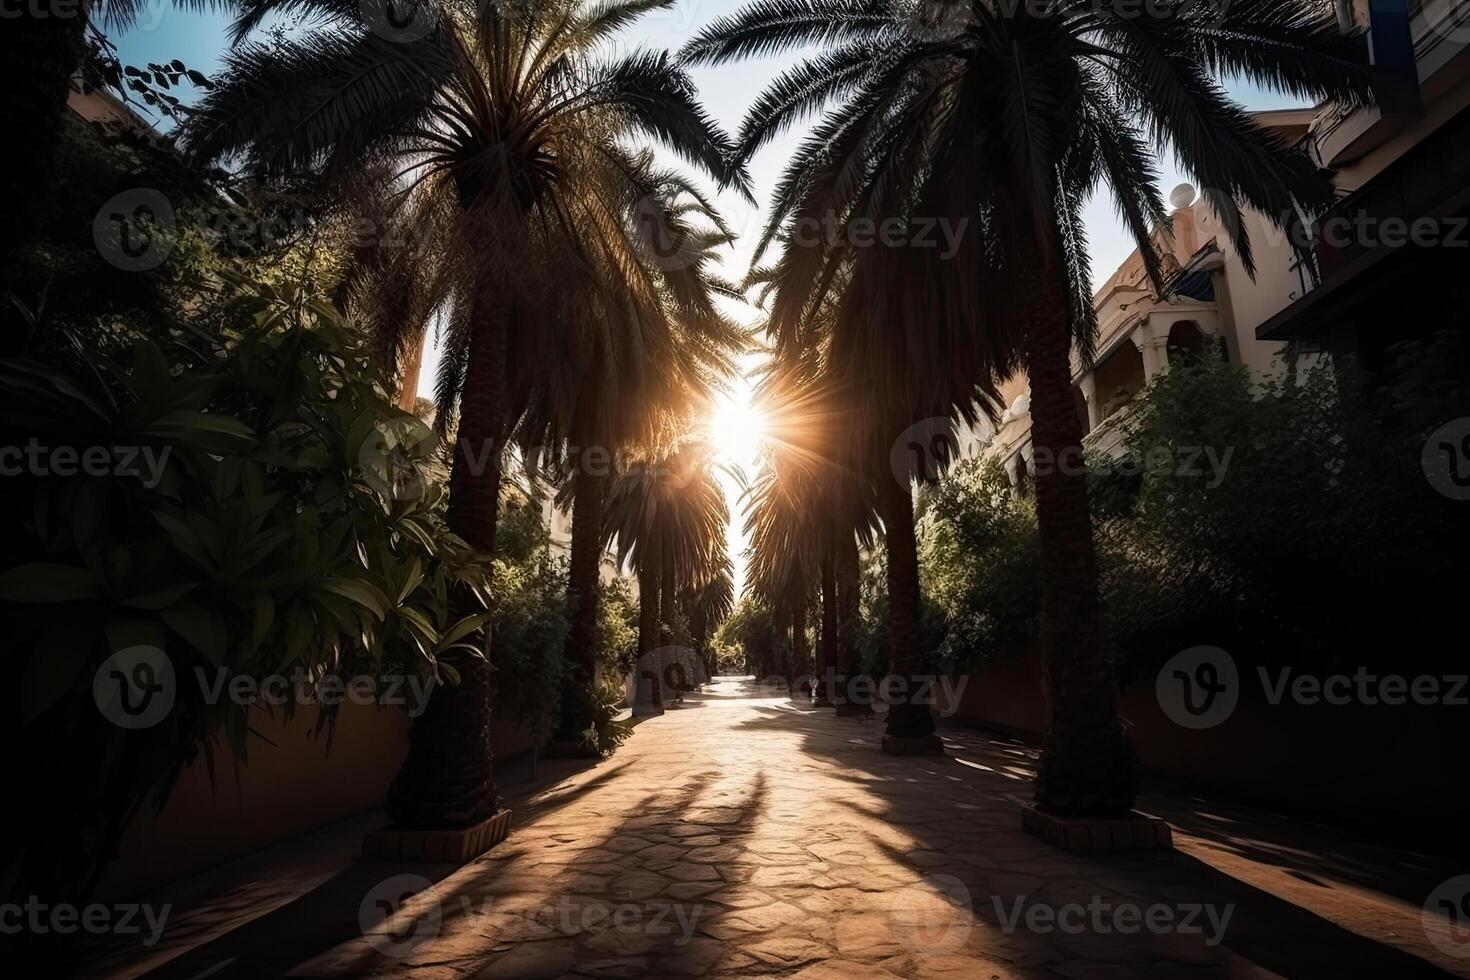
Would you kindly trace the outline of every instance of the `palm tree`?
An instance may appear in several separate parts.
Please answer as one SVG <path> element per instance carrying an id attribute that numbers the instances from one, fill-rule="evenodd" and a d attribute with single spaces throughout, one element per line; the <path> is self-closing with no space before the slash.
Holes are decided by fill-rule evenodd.
<path id="1" fill-rule="evenodd" d="M 608 495 L 604 527 L 604 543 L 615 543 L 618 565 L 635 569 L 639 586 L 640 622 L 638 649 L 641 670 L 647 663 L 646 656 L 661 646 L 660 613 L 666 626 L 673 626 L 670 620 L 680 583 L 699 584 L 707 580 L 727 553 L 726 536 L 729 514 L 723 493 L 715 478 L 707 447 L 693 442 L 662 459 L 638 463 L 616 479 Z"/>
<path id="2" fill-rule="evenodd" d="M 791 356 L 777 349 L 753 399 L 766 424 L 760 471 L 746 493 L 746 522 L 751 531 L 750 579 L 754 588 L 774 605 L 788 607 L 792 620 L 792 672 L 805 674 L 809 668 L 806 631 L 806 615 L 813 584 L 821 585 L 823 635 L 821 651 L 830 652 L 832 637 L 826 626 L 830 607 L 835 614 L 835 599 L 824 577 L 834 550 L 837 527 L 833 519 L 834 464 L 830 450 L 832 423 L 824 398 L 826 392 L 810 378 L 818 370 L 816 357 Z"/>
<path id="3" fill-rule="evenodd" d="M 684 604 L 689 613 L 691 636 L 696 652 L 700 657 L 706 674 L 712 675 L 718 671 L 712 644 L 713 635 L 732 613 L 735 605 L 733 567 L 728 554 L 719 555 L 714 567 L 703 582 L 695 585 L 687 593 Z"/>
<path id="4" fill-rule="evenodd" d="M 639 15 L 672 0 L 623 0 L 589 6 L 577 0 L 538 4 L 429 0 L 396 12 L 411 14 L 413 31 L 399 35 L 364 21 L 360 5 L 318 0 L 251 0 L 234 27 L 239 41 L 274 10 L 305 14 L 311 26 L 270 44 L 243 42 L 226 59 L 222 78 L 184 128 L 183 143 L 198 160 L 235 157 L 246 171 L 264 178 L 312 175 L 326 191 L 341 187 L 387 160 L 395 167 L 405 202 L 422 195 L 445 199 L 458 217 L 461 274 L 446 332 L 438 389 L 438 425 L 445 431 L 458 420 L 450 479 L 450 524 L 471 546 L 494 553 L 501 451 L 511 432 L 505 367 L 513 336 L 524 324 L 568 323 L 584 290 L 565 288 L 572 275 L 580 285 L 603 274 L 584 242 L 620 233 L 626 185 L 615 177 L 629 159 L 621 140 L 638 135 L 658 141 L 711 173 L 724 175 L 726 141 L 696 103 L 692 83 L 666 54 L 638 52 L 608 63 L 597 58 L 602 44 Z M 483 820 L 498 809 L 489 737 L 491 690 L 489 663 L 483 656 L 460 667 L 461 684 L 436 696 L 415 725 L 407 759 L 390 796 L 390 814 L 399 827 L 457 827 Z"/>
<path id="5" fill-rule="evenodd" d="M 1239 208 L 1248 205 L 1289 226 L 1332 202 L 1332 184 L 1301 154 L 1255 124 L 1214 79 L 1232 75 L 1303 97 L 1357 104 L 1369 98 L 1372 81 L 1328 5 L 1314 0 L 1235 0 L 1230 4 L 1162 3 L 1145 15 L 1124 0 L 1059 0 L 1043 9 L 991 0 L 760 0 L 707 26 L 685 49 L 685 57 L 710 64 L 817 44 L 825 48 L 782 75 L 759 97 L 741 128 L 738 163 L 796 120 L 827 108 L 785 172 L 760 247 L 800 231 L 779 261 L 773 329 L 800 340 L 835 289 L 841 292 L 836 361 L 864 385 L 880 445 L 926 417 L 973 416 L 975 402 L 993 406 L 996 380 L 1025 369 L 1032 388 L 1033 441 L 1055 459 L 1080 461 L 1081 430 L 1072 399 L 1070 355 L 1088 360 L 1095 335 L 1080 207 L 1087 196 L 1106 183 L 1157 284 L 1159 264 L 1151 236 L 1166 214 L 1158 189 L 1157 151 L 1166 142 L 1195 176 L 1249 267 L 1252 255 Z M 1049 708 L 1036 796 L 1040 805 L 1065 814 L 1114 814 L 1130 808 L 1138 782 L 1132 750 L 1116 714 L 1116 681 L 1102 645 L 1086 484 L 1078 466 L 1060 466 L 1038 478 L 1036 493 L 1045 581 L 1042 636 Z M 915 663 L 918 593 L 910 492 L 900 468 L 897 480 L 879 476 L 889 563 L 893 670 L 898 673 Z M 946 259 L 935 248 L 869 246 L 851 233 L 887 227 L 917 233 L 913 218 L 963 234 Z M 890 712 L 889 734 L 925 737 L 933 723 L 914 705 Z M 842 233 L 812 241 L 813 221 Z"/>
<path id="6" fill-rule="evenodd" d="M 683 419 L 709 411 L 711 391 L 733 370 L 732 355 L 744 346 L 745 334 L 717 309 L 716 296 L 738 297 L 738 291 L 709 272 L 714 249 L 733 240 L 718 214 L 690 183 L 671 171 L 654 169 L 650 153 L 630 158 L 622 177 L 633 177 L 623 216 L 628 231 L 612 239 L 642 245 L 637 253 L 600 256 L 600 263 L 620 272 L 589 292 L 573 324 L 574 336 L 551 338 L 546 330 L 518 335 L 523 349 L 513 351 L 515 363 L 540 365 L 539 370 L 518 372 L 512 411 L 522 418 L 517 436 L 526 462 L 563 482 L 562 503 L 569 499 L 573 510 L 568 586 L 571 615 L 566 649 L 571 661 L 556 740 L 571 740 L 585 728 L 596 679 L 596 630 L 604 498 L 615 456 L 630 447 L 656 453 L 670 449 L 681 434 Z"/>

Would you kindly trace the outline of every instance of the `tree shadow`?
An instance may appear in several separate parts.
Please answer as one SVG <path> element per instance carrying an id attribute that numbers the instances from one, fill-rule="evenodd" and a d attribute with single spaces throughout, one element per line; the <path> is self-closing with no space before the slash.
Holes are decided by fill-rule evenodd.
<path id="1" fill-rule="evenodd" d="M 591 778 L 557 785 L 517 803 L 511 838 L 467 866 L 422 862 L 356 862 L 268 913 L 256 916 L 144 973 L 129 969 L 129 958 L 121 954 L 91 976 L 122 972 L 154 978 L 238 978 L 295 975 L 368 976 L 431 968 L 475 973 L 482 977 L 527 975 L 562 961 L 568 972 L 580 962 L 657 959 L 668 971 L 681 972 L 688 956 L 709 956 L 680 926 L 713 917 L 711 906 L 690 889 L 687 901 L 673 895 L 669 876 L 685 840 L 717 836 L 722 844 L 741 840 L 757 827 L 768 797 L 763 774 L 756 772 L 739 799 L 700 800 L 720 774 L 712 769 L 694 773 L 633 800 L 616 821 L 599 821 L 595 835 L 532 833 L 561 827 L 560 816 L 573 802 L 588 804 L 627 767 L 626 763 L 597 771 Z M 217 930 L 222 919 L 245 911 L 226 898 L 213 900 L 195 935 Z M 615 922 L 597 907 L 637 909 L 636 921 Z M 364 908 L 383 902 L 389 918 L 364 922 Z M 247 885 L 252 895 L 271 890 L 268 876 Z M 187 946 L 191 934 L 170 930 L 170 939 Z M 717 888 L 738 889 L 741 884 L 720 880 Z"/>
<path id="2" fill-rule="evenodd" d="M 1031 797 L 1037 749 L 1016 739 L 942 726 L 948 757 L 891 757 L 878 751 L 881 725 L 760 705 L 739 727 L 748 733 L 799 733 L 803 751 L 832 765 L 860 771 L 861 790 L 830 802 L 865 822 L 879 823 L 886 831 L 866 844 L 928 884 L 961 882 L 977 933 L 975 953 L 997 952 L 1015 966 L 1085 962 L 1095 968 L 1076 975 L 1115 975 L 1125 963 L 1177 965 L 1180 975 L 1214 975 L 1240 968 L 1239 958 L 1279 976 L 1340 977 L 1345 975 L 1448 976 L 1444 968 L 1379 939 L 1401 935 L 1422 945 L 1418 908 L 1435 886 L 1457 873 L 1450 865 L 1342 837 L 1318 827 L 1303 827 L 1244 808 L 1228 808 L 1155 790 L 1141 797 L 1139 808 L 1169 820 L 1195 852 L 1072 855 L 1045 845 L 1021 831 L 1019 806 Z M 1094 902 L 1145 909 L 1162 904 L 1181 911 L 1189 905 L 1231 914 L 1218 948 L 1205 945 L 1206 936 L 1178 931 L 1121 935 L 1092 928 L 1069 934 L 1054 926 L 1031 932 L 1013 913 L 1039 903 L 1052 910 Z M 1298 891 L 1257 886 L 1276 871 L 1291 877 Z M 1208 861 L 1200 845 L 1228 855 L 1220 868 Z M 1318 900 L 1300 901 L 1301 891 L 1322 890 Z M 1360 888 L 1381 893 L 1365 900 Z"/>

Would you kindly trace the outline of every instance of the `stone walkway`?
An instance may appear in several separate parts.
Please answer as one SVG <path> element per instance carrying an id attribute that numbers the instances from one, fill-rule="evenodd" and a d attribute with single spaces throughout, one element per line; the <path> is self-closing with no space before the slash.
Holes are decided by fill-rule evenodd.
<path id="1" fill-rule="evenodd" d="M 723 679 L 686 705 L 644 722 L 616 756 L 517 803 L 512 838 L 479 861 L 451 872 L 434 865 L 351 864 L 281 891 L 258 881 L 253 892 L 202 897 L 177 920 L 194 941 L 154 957 L 145 970 L 154 977 L 361 976 L 436 978 L 624 977 L 979 978 L 1470 976 L 1470 935 L 1420 911 L 1435 886 L 1470 869 L 1263 814 L 1173 796 L 1146 796 L 1140 807 L 1174 823 L 1177 853 L 1076 857 L 1021 834 L 1017 805 L 1028 797 L 1034 753 L 1026 746 L 964 730 L 944 730 L 950 759 L 891 758 L 876 751 L 879 727 L 755 694 L 741 681 Z M 142 962 L 114 963 L 113 975 L 139 975 Z"/>

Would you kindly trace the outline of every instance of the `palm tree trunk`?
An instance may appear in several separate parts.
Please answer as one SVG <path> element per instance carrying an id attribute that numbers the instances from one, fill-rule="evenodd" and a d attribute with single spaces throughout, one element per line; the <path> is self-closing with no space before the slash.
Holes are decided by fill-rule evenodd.
<path id="1" fill-rule="evenodd" d="M 670 656 L 666 658 L 663 679 L 665 687 L 680 694 L 690 689 L 691 682 L 685 662 L 685 648 L 678 642 L 679 634 L 677 627 L 677 591 L 675 571 L 672 562 L 664 570 L 660 601 L 661 615 L 664 626 L 664 644 L 679 649 L 670 651 Z"/>
<path id="2" fill-rule="evenodd" d="M 1128 811 L 1137 795 L 1138 773 L 1131 745 L 1116 714 L 1116 675 L 1103 651 L 1096 564 L 1086 481 L 1082 468 L 1081 431 L 1071 387 L 1069 312 L 1060 290 L 1043 289 L 1038 310 L 1029 320 L 1026 353 L 1031 393 L 1032 439 L 1039 453 L 1048 450 L 1055 465 L 1038 467 L 1035 490 L 1043 584 L 1041 634 L 1047 702 L 1046 725 L 1035 800 L 1051 811 L 1068 815 L 1110 815 Z"/>
<path id="3" fill-rule="evenodd" d="M 934 722 L 927 705 L 914 703 L 913 696 L 919 689 L 919 582 L 912 498 L 908 484 L 884 477 L 880 482 L 886 543 L 889 599 L 889 674 L 899 680 L 892 682 L 896 703 L 892 704 L 887 717 L 885 747 L 889 747 L 893 739 L 926 739 L 934 737 Z"/>
<path id="4" fill-rule="evenodd" d="M 833 694 L 834 678 L 837 668 L 837 605 L 835 565 L 834 558 L 830 550 L 823 555 L 821 563 L 821 588 L 822 610 L 816 705 L 820 707 L 830 707 L 834 705 Z"/>
<path id="5" fill-rule="evenodd" d="M 440 829 L 470 826 L 498 812 L 500 799 L 493 777 L 493 748 L 491 740 L 493 689 L 488 659 L 465 657 L 455 663 L 461 678 L 458 685 L 436 687 L 425 712 L 413 723 L 407 757 L 390 790 L 387 808 L 395 826 L 407 829 Z M 500 480 L 499 450 L 503 440 L 504 370 L 507 328 L 493 274 L 482 274 L 477 285 L 475 312 L 477 327 L 470 347 L 450 482 L 449 527 L 474 547 L 490 555 L 494 550 Z"/>
<path id="6" fill-rule="evenodd" d="M 561 704 L 561 722 L 555 737 L 560 740 L 576 740 L 591 722 L 590 708 L 595 691 L 597 668 L 596 632 L 598 609 L 602 519 L 605 482 L 601 476 L 585 472 L 580 467 L 573 477 L 573 515 L 568 575 L 568 601 L 572 614 L 567 637 L 566 652 L 570 670 L 563 690 Z"/>
<path id="7" fill-rule="evenodd" d="M 777 674 L 785 683 L 788 694 L 793 693 L 792 676 L 792 647 L 788 633 L 790 626 L 790 608 L 778 603 L 773 615 L 775 628 L 775 640 L 773 651 Z"/>
<path id="8" fill-rule="evenodd" d="M 675 605 L 675 577 L 673 568 L 671 563 L 664 571 L 662 578 L 660 601 L 661 619 L 664 629 L 665 643 L 673 643 L 675 635 L 675 620 L 676 616 Z"/>
<path id="9" fill-rule="evenodd" d="M 652 653 L 662 645 L 659 635 L 659 592 L 657 571 L 641 567 L 638 572 L 639 592 L 639 613 L 638 660 L 635 669 L 635 687 L 643 681 L 645 673 L 652 674 L 650 695 L 653 708 L 662 708 L 662 694 L 658 673 L 658 666 Z"/>
<path id="10" fill-rule="evenodd" d="M 792 619 L 792 649 L 793 673 L 801 677 L 808 677 L 810 665 L 806 629 L 806 607 L 805 584 L 798 574 L 793 597 L 791 601 Z M 809 691 L 809 681 L 803 681 L 802 687 Z"/>
<path id="11" fill-rule="evenodd" d="M 501 455 L 506 436 L 504 420 L 506 390 L 505 377 L 508 338 L 506 316 L 494 273 L 481 276 L 475 301 L 476 328 L 471 340 L 466 372 L 459 408 L 459 420 L 450 478 L 449 525 L 472 546 L 493 555 L 497 518 Z"/>
<path id="12" fill-rule="evenodd" d="M 861 673 L 860 653 L 856 642 L 861 586 L 858 546 L 855 537 L 845 534 L 838 546 L 836 562 L 837 594 L 837 625 L 839 670 L 835 698 L 839 714 L 855 714 L 869 712 L 870 706 L 849 700 L 854 681 Z"/>

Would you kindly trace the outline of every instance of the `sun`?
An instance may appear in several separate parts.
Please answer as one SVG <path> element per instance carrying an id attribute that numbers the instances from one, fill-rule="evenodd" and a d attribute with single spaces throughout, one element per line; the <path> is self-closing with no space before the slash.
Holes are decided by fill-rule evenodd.
<path id="1" fill-rule="evenodd" d="M 747 389 L 730 393 L 724 393 L 719 396 L 708 423 L 708 438 L 717 458 L 724 463 L 741 467 L 748 467 L 754 465 L 764 433 L 764 418 L 751 404 L 751 391 Z"/>

